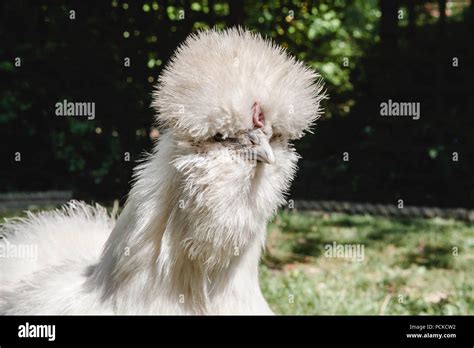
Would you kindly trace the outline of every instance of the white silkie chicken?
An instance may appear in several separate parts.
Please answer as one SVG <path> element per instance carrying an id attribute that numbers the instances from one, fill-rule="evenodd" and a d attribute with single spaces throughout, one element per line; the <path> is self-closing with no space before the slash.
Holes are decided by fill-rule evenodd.
<path id="1" fill-rule="evenodd" d="M 61 210 L 28 215 L 25 219 L 14 219 L 3 224 L 1 246 L 5 250 L 20 246 L 34 246 L 38 252 L 35 258 L 0 257 L 0 314 L 272 314 L 260 290 L 258 275 L 258 266 L 266 235 L 266 223 L 284 202 L 284 196 L 295 173 L 298 156 L 289 141 L 302 137 L 320 114 L 321 85 L 317 74 L 287 54 L 282 48 L 258 35 L 237 28 L 224 31 L 205 31 L 189 37 L 177 51 L 160 78 L 152 106 L 156 109 L 158 122 L 163 132 L 152 153 L 135 171 L 135 179 L 124 209 L 116 222 L 99 206 L 93 207 L 80 202 L 71 202 Z"/>

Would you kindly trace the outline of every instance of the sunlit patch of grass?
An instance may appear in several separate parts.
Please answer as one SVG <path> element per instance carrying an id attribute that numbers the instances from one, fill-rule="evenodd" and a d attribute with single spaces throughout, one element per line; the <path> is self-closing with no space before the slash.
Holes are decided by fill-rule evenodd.
<path id="1" fill-rule="evenodd" d="M 398 219 L 360 215 L 299 213 L 281 212 L 269 226 L 268 247 L 261 268 L 261 281 L 264 294 L 274 311 L 283 314 L 474 314 L 474 224 L 437 218 L 429 219 Z M 334 242 L 341 244 L 359 244 L 364 246 L 364 257 L 361 261 L 345 258 L 334 258 L 325 256 L 325 246 Z"/>

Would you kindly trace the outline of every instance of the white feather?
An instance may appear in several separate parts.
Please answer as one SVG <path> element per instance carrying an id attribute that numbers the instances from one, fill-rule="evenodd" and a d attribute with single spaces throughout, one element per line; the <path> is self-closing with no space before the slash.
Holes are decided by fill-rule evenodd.
<path id="1" fill-rule="evenodd" d="M 159 122 L 165 130 L 151 155 L 135 169 L 134 183 L 123 211 L 116 222 L 100 206 L 92 207 L 79 202 L 72 202 L 62 210 L 49 213 L 29 214 L 27 218 L 8 222 L 2 226 L 4 237 L 2 245 L 36 244 L 39 252 L 37 260 L 1 258 L 0 313 L 7 314 L 270 314 L 271 310 L 261 294 L 258 279 L 258 264 L 265 240 L 267 222 L 281 205 L 296 170 L 297 155 L 288 141 L 300 137 L 318 117 L 321 87 L 316 74 L 289 56 L 279 47 L 257 35 L 237 28 L 222 32 L 210 31 L 191 36 L 179 49 L 160 79 L 153 105 L 157 108 Z M 267 134 L 279 134 L 271 143 L 276 163 L 270 165 L 251 162 L 244 158 L 235 157 L 220 144 L 206 143 L 217 131 L 229 136 L 252 127 L 252 106 L 257 101 L 265 112 Z"/>

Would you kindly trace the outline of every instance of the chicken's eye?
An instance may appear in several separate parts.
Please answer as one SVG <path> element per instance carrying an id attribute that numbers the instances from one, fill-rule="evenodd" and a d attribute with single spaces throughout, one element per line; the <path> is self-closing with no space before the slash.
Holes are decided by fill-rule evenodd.
<path id="1" fill-rule="evenodd" d="M 271 136 L 271 141 L 279 140 L 283 137 L 282 136 L 281 134 L 273 133 L 272 138 Z"/>
<path id="2" fill-rule="evenodd" d="M 216 142 L 222 142 L 224 140 L 224 136 L 220 133 L 216 133 L 213 138 Z"/>

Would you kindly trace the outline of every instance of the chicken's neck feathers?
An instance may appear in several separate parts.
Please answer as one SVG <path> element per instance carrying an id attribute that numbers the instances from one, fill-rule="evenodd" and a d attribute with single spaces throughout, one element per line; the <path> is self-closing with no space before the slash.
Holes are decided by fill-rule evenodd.
<path id="1" fill-rule="evenodd" d="M 105 247 L 102 257 L 91 278 L 91 286 L 100 286 L 104 300 L 119 301 L 115 305 L 118 311 L 127 311 L 124 292 L 137 292 L 138 297 L 142 298 L 144 310 L 160 304 L 165 296 L 168 303 L 174 301 L 189 312 L 209 312 L 211 296 L 236 295 L 235 283 L 231 277 L 246 277 L 245 283 L 247 288 L 259 293 L 258 276 L 258 263 L 265 238 L 266 220 L 257 214 L 236 218 L 231 216 L 237 211 L 222 212 L 228 215 L 228 219 L 238 221 L 229 225 L 224 218 L 212 221 L 208 220 L 211 215 L 203 214 L 202 208 L 184 193 L 185 199 L 192 201 L 183 206 L 183 184 L 180 180 L 176 167 L 170 164 L 174 156 L 173 149 L 173 139 L 167 137 L 160 142 L 160 150 L 139 168 L 129 198 Z M 235 225 L 245 220 L 242 230 L 235 230 Z"/>

